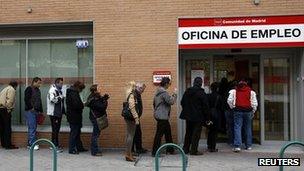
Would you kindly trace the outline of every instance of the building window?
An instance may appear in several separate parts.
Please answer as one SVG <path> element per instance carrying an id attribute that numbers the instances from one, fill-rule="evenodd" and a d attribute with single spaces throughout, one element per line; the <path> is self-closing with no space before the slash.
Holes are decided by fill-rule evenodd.
<path id="1" fill-rule="evenodd" d="M 0 61 L 1 59 L 0 68 L 0 88 L 2 89 L 12 79 L 19 80 L 21 83 L 17 90 L 16 103 L 16 107 L 14 111 L 12 120 L 14 125 L 25 125 L 24 114 L 24 91 L 26 87 L 26 83 L 31 84 L 32 78 L 37 76 L 42 78 L 43 84 L 40 90 L 41 90 L 44 112 L 46 112 L 46 98 L 50 85 L 53 84 L 55 78 L 60 77 L 64 77 L 64 84 L 68 87 L 77 80 L 83 81 L 87 87 L 81 94 L 84 101 L 89 93 L 88 89 L 93 82 L 93 40 L 91 39 L 85 39 L 89 41 L 89 46 L 86 48 L 76 48 L 76 39 L 56 39 L 34 40 L 3 40 L 0 44 Z M 84 125 L 89 125 L 88 113 L 88 109 L 85 109 L 83 114 L 84 121 Z M 43 124 L 48 125 L 50 124 L 48 117 Z M 63 125 L 66 125 L 66 117 L 63 117 Z"/>

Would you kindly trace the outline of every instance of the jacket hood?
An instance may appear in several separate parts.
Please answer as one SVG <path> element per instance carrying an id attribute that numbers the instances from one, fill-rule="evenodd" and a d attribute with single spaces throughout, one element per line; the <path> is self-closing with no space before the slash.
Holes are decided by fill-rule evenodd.
<path id="1" fill-rule="evenodd" d="M 250 91 L 251 89 L 248 85 L 244 84 L 238 84 L 236 89 L 239 91 Z"/>

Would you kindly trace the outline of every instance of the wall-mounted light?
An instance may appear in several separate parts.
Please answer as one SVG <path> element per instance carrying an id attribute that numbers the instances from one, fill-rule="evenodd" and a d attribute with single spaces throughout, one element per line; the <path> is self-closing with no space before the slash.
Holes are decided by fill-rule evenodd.
<path id="1" fill-rule="evenodd" d="M 260 0 L 253 0 L 254 5 L 259 5 L 260 4 Z"/>
<path id="2" fill-rule="evenodd" d="M 27 13 L 32 13 L 32 8 L 29 6 L 27 10 Z"/>

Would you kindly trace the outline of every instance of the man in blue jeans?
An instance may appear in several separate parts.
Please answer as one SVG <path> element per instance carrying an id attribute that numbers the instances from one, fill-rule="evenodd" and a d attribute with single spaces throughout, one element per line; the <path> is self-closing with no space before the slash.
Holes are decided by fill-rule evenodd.
<path id="1" fill-rule="evenodd" d="M 242 128 L 244 128 L 245 140 L 245 149 L 250 150 L 252 149 L 252 119 L 256 110 L 258 105 L 257 101 L 256 94 L 248 85 L 246 79 L 241 79 L 235 89 L 231 90 L 230 89 L 229 96 L 226 102 L 230 105 L 228 106 L 233 110 L 234 118 L 234 147 L 233 151 L 238 153 L 241 149 L 242 141 Z"/>
<path id="2" fill-rule="evenodd" d="M 33 80 L 31 85 L 26 88 L 24 93 L 25 93 L 24 99 L 25 105 L 25 116 L 28 127 L 28 149 L 36 140 L 37 118 L 37 116 L 38 114 L 43 112 L 41 96 L 40 87 L 42 82 L 41 78 L 37 77 L 36 76 Z M 35 145 L 34 148 L 34 150 L 39 150 L 39 145 Z"/>

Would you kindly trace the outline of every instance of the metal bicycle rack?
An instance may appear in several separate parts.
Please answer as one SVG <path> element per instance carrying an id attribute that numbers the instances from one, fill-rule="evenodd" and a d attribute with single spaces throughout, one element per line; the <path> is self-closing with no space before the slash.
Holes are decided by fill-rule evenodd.
<path id="1" fill-rule="evenodd" d="M 297 141 L 292 141 L 294 142 L 290 142 L 284 145 L 281 149 L 279 155 L 280 158 L 283 158 L 284 156 L 285 151 L 289 146 L 296 145 L 300 145 L 304 147 L 304 143 Z M 279 171 L 283 171 L 283 166 L 280 166 L 279 169 Z"/>
<path id="2" fill-rule="evenodd" d="M 30 150 L 30 171 L 33 171 L 34 170 L 33 165 L 33 156 L 34 146 L 40 142 L 45 142 L 49 144 L 50 145 L 51 145 L 53 153 L 53 171 L 57 171 L 57 154 L 56 147 L 50 140 L 46 139 L 40 139 L 36 141 L 31 145 Z"/>
<path id="3" fill-rule="evenodd" d="M 185 171 L 186 171 L 186 169 L 188 161 L 187 157 L 184 152 L 182 148 L 179 146 L 173 143 L 166 143 L 168 144 L 163 144 L 157 151 L 155 155 L 155 170 L 158 171 L 159 171 L 159 158 L 160 152 L 164 149 L 168 147 L 172 147 L 176 149 L 178 149 L 178 150 L 182 157 L 182 170 Z"/>

